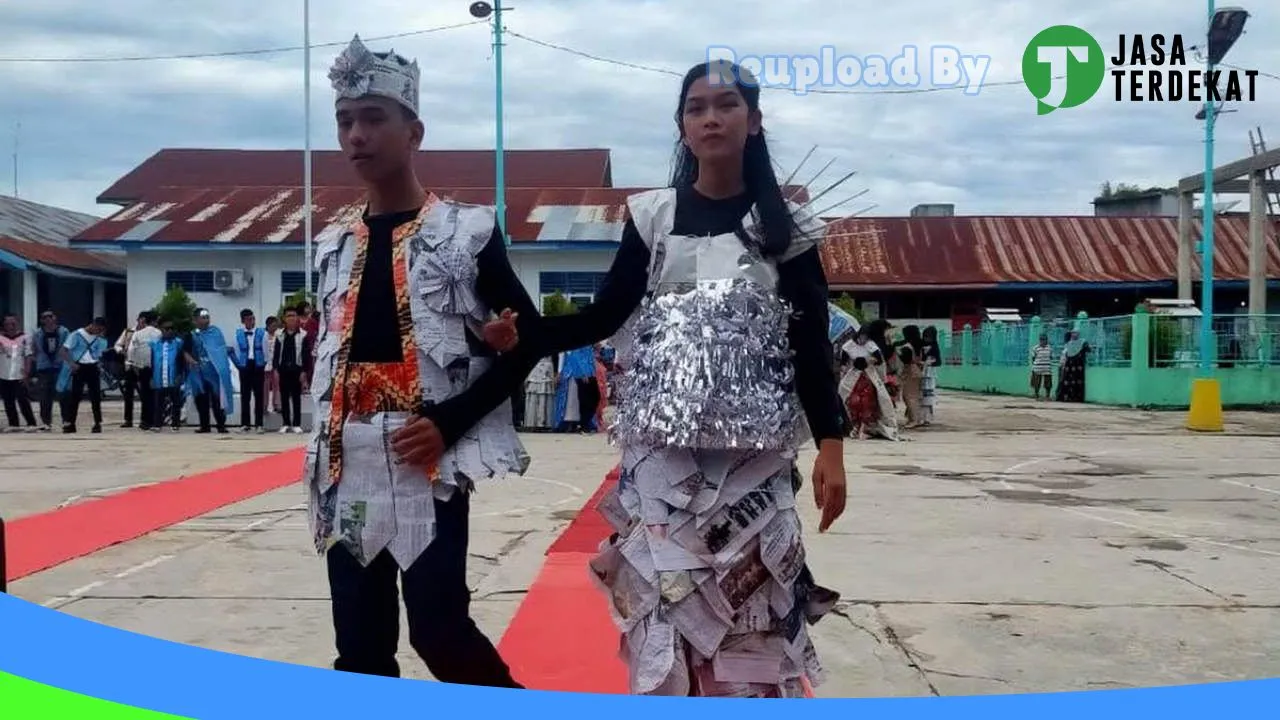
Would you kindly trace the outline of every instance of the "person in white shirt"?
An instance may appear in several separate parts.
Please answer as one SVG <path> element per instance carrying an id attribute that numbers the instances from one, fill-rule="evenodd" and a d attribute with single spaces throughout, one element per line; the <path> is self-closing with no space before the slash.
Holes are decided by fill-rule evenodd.
<path id="1" fill-rule="evenodd" d="M 160 338 L 162 333 L 158 327 L 158 315 L 153 311 L 146 311 L 139 315 L 137 329 L 133 332 L 125 349 L 126 367 L 126 377 L 132 374 L 140 398 L 141 408 L 139 429 L 148 430 L 158 422 L 154 416 L 154 392 L 152 386 L 152 345 Z M 131 427 L 132 410 L 131 403 L 126 405 L 125 428 Z"/>
<path id="2" fill-rule="evenodd" d="M 94 419 L 91 432 L 95 434 L 101 433 L 102 411 L 101 363 L 102 357 L 107 348 L 107 341 L 102 337 L 106 327 L 106 319 L 98 316 L 87 326 L 68 335 L 62 350 L 64 363 L 58 379 L 57 389 L 64 399 L 62 414 L 64 420 L 63 433 L 76 433 L 76 422 L 79 408 L 87 389 Z"/>
<path id="3" fill-rule="evenodd" d="M 154 327 L 154 313 L 146 310 L 137 316 L 135 327 L 126 329 L 117 340 L 113 347 L 124 363 L 124 375 L 121 389 L 124 403 L 124 421 L 121 428 L 133 428 L 134 400 L 136 396 L 141 406 L 139 427 L 145 431 L 151 424 L 150 416 L 153 403 L 150 390 L 150 344 L 159 334 L 159 330 Z"/>
<path id="4" fill-rule="evenodd" d="M 3 328 L 0 334 L 0 398 L 3 402 L 10 431 L 20 431 L 19 412 L 30 430 L 35 430 L 37 425 L 28 393 L 26 383 L 30 375 L 34 352 L 27 335 L 22 331 L 19 318 L 14 314 L 6 314 L 3 319 Z"/>

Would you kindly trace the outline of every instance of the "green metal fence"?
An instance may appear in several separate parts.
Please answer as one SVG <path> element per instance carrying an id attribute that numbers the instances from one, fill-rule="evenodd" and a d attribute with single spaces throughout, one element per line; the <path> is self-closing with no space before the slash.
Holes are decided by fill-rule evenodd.
<path id="1" fill-rule="evenodd" d="M 1200 318 L 1148 313 L 1141 307 L 1131 315 L 1091 318 L 1082 313 L 1074 318 L 1047 322 L 1036 318 L 1020 323 L 991 323 L 941 336 L 946 367 L 940 372 L 940 386 L 1030 396 L 1029 377 L 1031 352 L 1042 334 L 1048 338 L 1056 368 L 1072 332 L 1088 345 L 1086 401 L 1141 406 L 1185 406 L 1190 380 L 1200 372 Z M 1280 404 L 1280 315 L 1223 314 L 1212 317 L 1212 366 L 1223 385 L 1224 403 L 1255 405 Z"/>

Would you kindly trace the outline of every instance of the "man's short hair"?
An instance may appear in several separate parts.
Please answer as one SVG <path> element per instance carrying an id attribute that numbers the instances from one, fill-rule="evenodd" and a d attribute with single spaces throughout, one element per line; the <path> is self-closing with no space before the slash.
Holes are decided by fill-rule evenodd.
<path id="1" fill-rule="evenodd" d="M 303 305 L 301 305 L 294 307 L 287 307 L 285 310 L 285 315 L 293 314 L 296 315 L 301 314 Z"/>
<path id="2" fill-rule="evenodd" d="M 107 321 L 105 317 L 98 316 L 93 318 L 92 325 L 104 327 L 107 325 Z"/>
<path id="3" fill-rule="evenodd" d="M 243 320 L 254 315 L 253 309 L 246 308 L 241 310 L 240 314 L 240 318 Z"/>

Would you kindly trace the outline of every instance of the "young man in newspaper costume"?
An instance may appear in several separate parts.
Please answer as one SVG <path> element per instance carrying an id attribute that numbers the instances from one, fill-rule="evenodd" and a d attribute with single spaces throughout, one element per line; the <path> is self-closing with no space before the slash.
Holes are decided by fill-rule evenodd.
<path id="1" fill-rule="evenodd" d="M 524 323 L 538 315 L 508 261 L 492 207 L 465 205 L 437 198 L 420 185 L 412 164 L 425 132 L 419 117 L 419 68 L 394 52 L 373 54 L 356 36 L 329 71 L 334 90 L 339 144 L 369 193 L 364 215 L 317 237 L 319 327 L 311 391 L 318 411 L 303 473 L 310 494 L 310 518 L 317 550 L 326 555 L 337 646 L 336 670 L 398 677 L 399 608 L 397 574 L 402 584 L 411 644 L 439 682 L 519 688 L 493 646 L 470 619 L 466 571 L 469 500 L 476 481 L 526 469 L 529 460 L 514 431 L 508 398 L 493 393 L 480 402 L 479 420 L 460 425 L 448 416 L 429 421 L 421 412 L 472 384 L 493 360 L 490 308 L 513 308 Z"/>
<path id="2" fill-rule="evenodd" d="M 833 371 L 826 282 L 817 248 L 824 226 L 809 211 L 786 200 L 773 171 L 760 120 L 759 87 L 737 66 L 720 74 L 704 63 L 687 73 L 676 108 L 682 138 L 672 187 L 631 196 L 619 250 L 593 304 L 574 315 L 542 318 L 535 337 L 519 332 L 519 346 L 534 345 L 547 354 L 592 344 L 615 334 L 622 374 L 614 435 L 623 449 L 620 484 L 598 507 L 616 531 L 590 565 L 609 597 L 630 672 L 630 688 L 635 694 L 795 698 L 824 676 L 805 627 L 830 611 L 839 596 L 816 585 L 806 564 L 796 497 L 801 478 L 796 462 L 797 449 L 811 436 L 820 447 L 811 478 L 824 532 L 843 511 L 847 497 L 843 457 L 844 417 Z M 502 361 L 513 370 L 493 375 L 492 384 L 513 384 L 522 376 L 523 353 Z M 465 394 L 435 409 L 443 416 L 465 410 Z"/>

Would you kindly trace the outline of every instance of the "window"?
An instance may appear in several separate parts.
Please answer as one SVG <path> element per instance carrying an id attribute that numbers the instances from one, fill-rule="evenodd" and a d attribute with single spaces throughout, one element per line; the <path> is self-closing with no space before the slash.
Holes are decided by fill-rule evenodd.
<path id="1" fill-rule="evenodd" d="M 606 276 L 605 272 L 540 272 L 540 294 L 545 296 L 559 292 L 567 296 L 582 296 L 593 297 L 598 291 Z"/>
<path id="2" fill-rule="evenodd" d="M 288 295 L 303 290 L 306 278 L 303 271 L 291 270 L 281 271 L 281 294 Z M 318 271 L 312 271 L 311 284 L 311 289 L 314 293 L 318 289 L 320 275 Z"/>
<path id="3" fill-rule="evenodd" d="M 172 270 L 165 273 L 165 290 L 177 286 L 181 288 L 188 293 L 203 293 L 214 292 L 214 271 L 176 271 Z"/>

